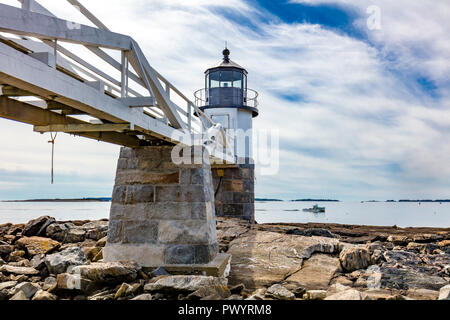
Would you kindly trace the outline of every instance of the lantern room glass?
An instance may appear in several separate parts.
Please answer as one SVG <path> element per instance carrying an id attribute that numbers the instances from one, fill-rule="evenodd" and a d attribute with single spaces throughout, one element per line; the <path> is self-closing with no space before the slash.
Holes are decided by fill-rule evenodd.
<path id="1" fill-rule="evenodd" d="M 221 70 L 217 71 L 213 71 L 206 75 L 206 89 L 221 88 L 227 88 L 229 87 L 238 88 L 245 91 L 246 75 L 242 73 L 244 72 L 232 70 Z"/>

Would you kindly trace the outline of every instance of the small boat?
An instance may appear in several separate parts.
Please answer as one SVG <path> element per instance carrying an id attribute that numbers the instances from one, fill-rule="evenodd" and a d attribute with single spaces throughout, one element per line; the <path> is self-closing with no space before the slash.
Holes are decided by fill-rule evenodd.
<path id="1" fill-rule="evenodd" d="M 311 212 L 316 213 L 325 212 L 325 207 L 319 207 L 316 203 L 312 208 L 307 208 L 302 210 L 305 212 Z"/>

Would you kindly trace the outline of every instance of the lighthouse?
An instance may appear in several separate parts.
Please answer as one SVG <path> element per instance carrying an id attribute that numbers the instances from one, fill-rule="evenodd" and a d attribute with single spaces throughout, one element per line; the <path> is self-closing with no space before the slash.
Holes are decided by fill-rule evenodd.
<path id="1" fill-rule="evenodd" d="M 222 51 L 223 59 L 205 71 L 205 84 L 203 88 L 195 92 L 195 102 L 198 108 L 206 114 L 214 123 L 220 123 L 225 132 L 233 138 L 235 159 L 237 163 L 235 167 L 227 167 L 213 166 L 212 172 L 215 195 L 215 202 L 216 216 L 228 216 L 241 218 L 254 222 L 254 169 L 252 145 L 253 139 L 253 119 L 258 116 L 258 93 L 248 87 L 248 73 L 246 69 L 230 59 L 230 50 L 226 48 Z"/>
<path id="2" fill-rule="evenodd" d="M 248 88 L 247 83 L 248 73 L 246 69 L 230 59 L 230 50 L 226 48 L 222 51 L 223 59 L 205 71 L 205 87 L 195 92 L 195 98 L 197 106 L 216 123 L 220 123 L 224 130 L 235 137 L 235 148 L 234 152 L 238 163 L 251 163 L 252 153 L 252 127 L 253 118 L 257 117 L 259 113 L 258 108 L 258 93 L 254 90 Z"/>

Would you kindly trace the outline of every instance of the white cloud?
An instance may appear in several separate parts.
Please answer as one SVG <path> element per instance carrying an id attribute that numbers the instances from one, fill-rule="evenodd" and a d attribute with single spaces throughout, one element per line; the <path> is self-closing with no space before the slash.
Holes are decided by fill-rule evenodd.
<path id="1" fill-rule="evenodd" d="M 369 33 L 371 41 L 378 44 L 379 50 L 367 43 L 316 25 L 304 24 L 287 24 L 280 21 L 258 22 L 259 32 L 241 26 L 216 13 L 217 6 L 236 12 L 257 23 L 258 9 L 242 1 L 129 1 L 125 6 L 122 0 L 86 2 L 89 9 L 114 31 L 130 35 L 139 42 L 151 64 L 190 98 L 196 89 L 203 87 L 203 70 L 220 59 L 224 41 L 228 41 L 232 58 L 249 70 L 249 86 L 260 92 L 260 115 L 254 122 L 256 128 L 279 128 L 283 149 L 281 153 L 280 174 L 272 177 L 258 177 L 257 195 L 286 197 L 315 196 L 358 199 L 376 198 L 425 197 L 440 198 L 450 194 L 450 187 L 445 184 L 449 177 L 450 145 L 446 142 L 450 125 L 448 99 L 432 100 L 390 69 L 422 73 L 438 84 L 441 92 L 445 94 L 449 65 L 449 47 L 445 31 L 449 29 L 444 14 L 449 7 L 440 0 L 427 13 L 418 2 L 363 1 L 356 3 L 363 13 L 369 4 L 379 5 L 382 10 L 382 31 Z M 96 175 L 113 179 L 118 147 L 62 135 L 56 146 L 56 167 L 61 173 L 74 175 L 77 183 L 94 183 Z M 49 146 L 46 142 L 47 138 L 31 132 L 31 128 L 0 120 L 0 169 L 49 172 Z M 74 20 L 79 17 L 55 0 L 46 2 L 52 11 Z M 400 56 L 397 62 L 386 62 L 387 52 Z M 282 95 L 302 97 L 299 101 L 283 100 Z M 427 50 L 425 55 L 419 55 L 417 51 L 423 45 Z M 365 16 L 355 24 L 366 23 Z M 338 1 L 347 5 L 350 1 Z"/>

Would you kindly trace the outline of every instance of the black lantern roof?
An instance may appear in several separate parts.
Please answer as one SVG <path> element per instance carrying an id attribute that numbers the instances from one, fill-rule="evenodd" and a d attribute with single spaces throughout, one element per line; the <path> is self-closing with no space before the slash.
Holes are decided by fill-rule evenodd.
<path id="1" fill-rule="evenodd" d="M 245 68 L 244 68 L 229 58 L 230 53 L 230 49 L 225 48 L 222 53 L 223 53 L 224 58 L 215 65 L 209 68 L 204 72 L 207 73 L 216 69 L 229 68 L 238 69 L 243 71 L 243 73 L 248 74 L 248 73 Z"/>

